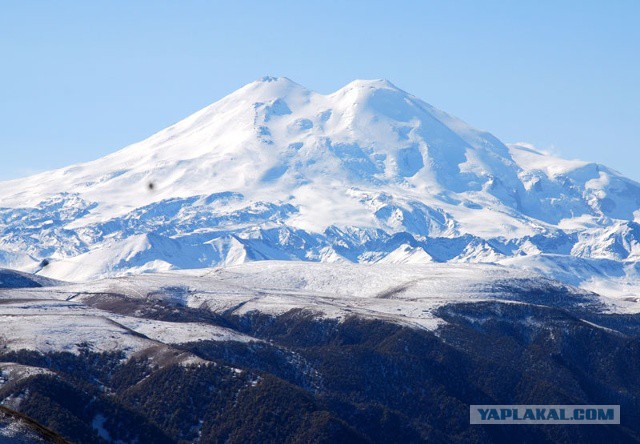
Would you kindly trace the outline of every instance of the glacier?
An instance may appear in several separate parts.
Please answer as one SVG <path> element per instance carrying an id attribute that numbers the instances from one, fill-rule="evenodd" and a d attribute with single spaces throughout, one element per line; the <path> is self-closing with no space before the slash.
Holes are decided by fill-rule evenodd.
<path id="1" fill-rule="evenodd" d="M 640 283 L 640 184 L 603 165 L 551 156 L 525 143 L 505 144 L 486 131 L 479 131 L 384 80 L 357 80 L 329 95 L 318 94 L 284 77 L 265 77 L 249 84 L 155 135 L 97 160 L 2 183 L 0 187 L 0 266 L 38 274 L 47 278 L 77 282 L 138 273 L 216 267 L 266 260 L 354 263 L 477 263 L 527 270 L 602 294 L 616 309 L 640 311 L 640 300 L 636 297 Z"/>

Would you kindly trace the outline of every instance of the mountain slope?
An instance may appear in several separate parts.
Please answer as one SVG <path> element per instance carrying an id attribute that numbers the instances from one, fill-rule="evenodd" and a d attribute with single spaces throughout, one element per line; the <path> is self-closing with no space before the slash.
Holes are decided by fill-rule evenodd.
<path id="1" fill-rule="evenodd" d="M 60 279 L 81 280 L 133 272 L 205 267 L 268 259 L 337 262 L 505 262 L 531 267 L 539 255 L 549 258 L 547 272 L 561 277 L 561 262 L 568 260 L 581 267 L 582 285 L 613 273 L 622 285 L 637 283 L 635 263 L 639 255 L 637 222 L 640 206 L 640 185 L 603 166 L 579 161 L 567 161 L 546 155 L 525 144 L 506 145 L 490 134 L 477 130 L 383 80 L 356 81 L 329 95 L 315 93 L 285 78 L 266 77 L 248 85 L 157 134 L 95 161 L 4 183 L 0 190 L 0 264 Z"/>
<path id="2" fill-rule="evenodd" d="M 496 443 L 637 442 L 640 435 L 640 314 L 605 313 L 599 296 L 528 272 L 487 264 L 337 264 L 284 261 L 262 261 L 221 268 L 141 274 L 91 282 L 27 288 L 0 288 L 0 442 L 39 442 L 28 431 L 41 423 L 73 443 L 326 442 L 372 443 L 405 442 Z M 621 405 L 621 424 L 589 427 L 486 427 L 469 425 L 469 404 L 536 404 L 542 401 L 559 405 Z M 2 408 L 12 410 L 11 418 L 4 417 Z"/>
<path id="3" fill-rule="evenodd" d="M 39 443 L 62 444 L 68 444 L 65 440 L 55 433 L 27 417 L 3 406 L 0 406 L 0 442 L 4 444 L 32 444 Z"/>

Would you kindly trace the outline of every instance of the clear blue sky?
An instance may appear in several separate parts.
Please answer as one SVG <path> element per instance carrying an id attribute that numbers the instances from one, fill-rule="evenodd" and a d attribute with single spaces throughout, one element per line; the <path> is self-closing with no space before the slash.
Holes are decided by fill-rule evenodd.
<path id="1" fill-rule="evenodd" d="M 568 157 L 602 162 L 640 181 L 640 145 L 637 134 L 640 124 L 640 1 L 371 1 L 111 1 L 55 1 L 3 0 L 0 15 L 0 179 L 11 178 L 100 157 L 157 131 L 263 75 L 283 75 L 321 93 L 332 92 L 355 78 L 385 78 L 428 102 L 506 141 L 526 141 Z"/>

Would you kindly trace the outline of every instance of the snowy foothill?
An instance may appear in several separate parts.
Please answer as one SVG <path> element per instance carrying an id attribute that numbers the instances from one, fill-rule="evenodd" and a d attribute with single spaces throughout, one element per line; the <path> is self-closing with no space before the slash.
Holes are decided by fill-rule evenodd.
<path id="1" fill-rule="evenodd" d="M 60 283 L 56 286 L 0 290 L 0 320 L 4 327 L 0 336 L 0 346 L 9 350 L 35 350 L 43 353 L 56 352 L 78 353 L 84 350 L 98 352 L 122 352 L 128 357 L 153 350 L 164 355 L 171 353 L 173 345 L 200 341 L 249 342 L 261 340 L 227 327 L 196 319 L 156 320 L 158 306 L 170 311 L 187 313 L 189 309 L 221 316 L 243 316 L 255 313 L 277 317 L 295 311 L 306 315 L 340 322 L 353 316 L 387 321 L 421 329 L 437 330 L 444 322 L 438 315 L 438 309 L 450 304 L 490 301 L 509 303 L 617 311 L 621 308 L 598 296 L 533 273 L 497 265 L 475 264 L 373 264 L 317 263 L 286 261 L 258 261 L 234 266 L 126 276 L 85 283 Z M 179 360 L 193 361 L 194 357 L 184 354 Z M 155 314 L 148 315 L 147 307 L 153 307 Z"/>

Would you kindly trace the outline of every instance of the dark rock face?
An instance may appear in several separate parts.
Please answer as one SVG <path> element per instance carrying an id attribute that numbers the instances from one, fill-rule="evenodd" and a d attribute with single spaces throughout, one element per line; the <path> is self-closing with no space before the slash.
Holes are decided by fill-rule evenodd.
<path id="1" fill-rule="evenodd" d="M 483 442 L 638 442 L 640 431 L 640 316 L 607 315 L 581 309 L 564 309 L 534 305 L 497 302 L 450 304 L 439 309 L 438 315 L 448 322 L 433 333 L 377 320 L 351 318 L 341 322 L 323 320 L 299 310 L 275 317 L 259 313 L 207 317 L 196 311 L 183 310 L 185 321 L 195 317 L 200 322 L 219 323 L 257 338 L 253 343 L 201 341 L 179 346 L 207 361 L 199 364 L 158 366 L 151 358 L 124 360 L 121 354 L 97 354 L 87 350 L 77 355 L 65 353 L 4 352 L 0 360 L 48 368 L 56 375 L 36 375 L 12 385 L 0 386 L 0 401 L 20 400 L 18 410 L 73 442 L 88 443 L 115 441 L 136 442 L 449 442 L 454 443 Z M 621 426 L 469 426 L 469 404 L 621 404 Z"/>

